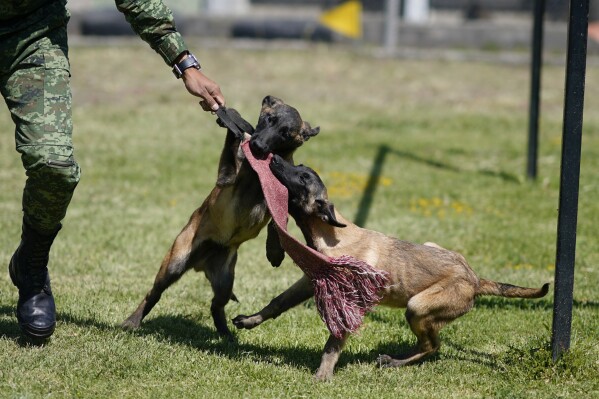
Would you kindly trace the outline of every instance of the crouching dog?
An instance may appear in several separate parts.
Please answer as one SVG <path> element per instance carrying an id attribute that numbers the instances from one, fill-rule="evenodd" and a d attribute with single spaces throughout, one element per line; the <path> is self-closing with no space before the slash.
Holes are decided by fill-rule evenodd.
<path id="1" fill-rule="evenodd" d="M 545 284 L 540 288 L 526 288 L 479 278 L 471 268 L 461 254 L 445 249 L 434 243 L 417 244 L 397 239 L 378 232 L 360 228 L 343 217 L 328 199 L 326 188 L 317 174 L 311 169 L 301 165 L 295 166 L 285 161 L 282 157 L 275 155 L 269 167 L 276 178 L 287 188 L 289 195 L 289 212 L 302 232 L 308 245 L 322 254 L 332 257 L 351 255 L 388 274 L 388 284 L 380 293 L 380 304 L 392 307 L 406 308 L 405 316 L 410 328 L 417 338 L 417 345 L 412 353 L 397 357 L 386 355 L 379 356 L 378 361 L 382 367 L 397 367 L 415 363 L 437 352 L 440 346 L 439 332 L 445 325 L 468 312 L 472 308 L 475 298 L 480 295 L 491 295 L 512 298 L 539 298 L 547 295 L 549 284 Z M 251 329 L 299 304 L 313 296 L 314 290 L 310 280 L 305 275 L 256 314 L 249 316 L 239 315 L 232 321 L 238 329 Z M 325 346 L 320 365 L 315 377 L 319 380 L 330 379 L 349 333 L 345 333 L 340 337 L 331 334 Z"/>
<path id="2" fill-rule="evenodd" d="M 256 130 L 233 109 L 229 108 L 217 121 L 222 126 L 228 128 L 224 145 L 220 158 L 216 185 L 200 207 L 193 212 L 187 224 L 176 238 L 163 260 L 152 287 L 135 311 L 122 324 L 123 328 L 134 329 L 139 327 L 142 320 L 158 302 L 163 292 L 189 270 L 203 271 L 210 283 L 214 294 L 211 305 L 211 313 L 217 332 L 222 336 L 233 339 L 226 320 L 224 307 L 231 299 L 236 300 L 233 290 L 234 274 L 238 249 L 245 241 L 255 238 L 270 219 L 257 175 L 249 166 L 240 147 L 241 142 L 249 139 L 253 154 L 259 157 L 271 153 L 277 154 L 291 163 L 294 151 L 310 138 L 318 134 L 319 128 L 313 128 L 303 120 L 297 110 L 276 97 L 266 96 L 263 101 Z M 280 264 L 284 256 L 276 233 L 269 227 L 267 242 L 267 258 L 274 264 Z"/>

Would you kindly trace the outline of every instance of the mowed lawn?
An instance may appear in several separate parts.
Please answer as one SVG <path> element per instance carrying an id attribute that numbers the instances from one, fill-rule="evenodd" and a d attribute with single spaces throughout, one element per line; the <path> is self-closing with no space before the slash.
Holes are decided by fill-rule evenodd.
<path id="1" fill-rule="evenodd" d="M 585 105 L 578 236 L 571 351 L 555 364 L 550 357 L 553 293 L 538 301 L 479 297 L 473 310 L 442 330 L 440 354 L 418 365 L 400 369 L 378 369 L 376 356 L 403 352 L 416 342 L 400 309 L 378 308 L 366 317 L 361 331 L 350 339 L 330 383 L 315 384 L 313 378 L 328 334 L 311 301 L 251 331 L 235 331 L 237 343 L 226 342 L 217 337 L 210 315 L 211 288 L 202 274 L 190 272 L 166 292 L 138 332 L 124 332 L 118 327 L 145 295 L 171 242 L 213 187 L 225 131 L 215 124 L 215 116 L 204 113 L 155 53 L 138 41 L 109 46 L 73 46 L 71 50 L 76 156 L 84 171 L 63 228 L 53 248 L 50 268 L 58 309 L 58 325 L 53 337 L 45 346 L 29 346 L 20 339 L 13 308 L 18 296 L 5 270 L 0 279 L 0 397 L 229 398 L 381 398 L 493 398 L 599 398 L 599 174 L 599 66 L 589 62 Z M 276 50 L 210 46 L 190 40 L 208 75 L 220 84 L 230 105 L 255 124 L 263 97 L 272 93 L 297 108 L 313 126 L 321 126 L 321 133 L 296 152 L 296 162 L 309 165 L 320 173 L 338 210 L 348 218 L 402 239 L 418 242 L 431 241 L 462 253 L 480 276 L 509 283 L 535 287 L 554 280 L 564 74 L 563 66 L 547 65 L 543 72 L 542 109 L 538 181 L 528 182 L 525 177 L 529 74 L 528 66 L 440 60 L 400 60 L 376 58 L 363 50 L 316 46 L 299 49 L 283 46 Z M 280 268 L 271 268 L 265 257 L 265 232 L 240 248 L 234 291 L 240 302 L 227 305 L 228 318 L 257 311 L 301 276 L 299 269 L 287 258 Z M 6 108 L 0 114 L 0 265 L 5 268 L 19 240 L 24 174 L 14 144 L 12 123 Z"/>

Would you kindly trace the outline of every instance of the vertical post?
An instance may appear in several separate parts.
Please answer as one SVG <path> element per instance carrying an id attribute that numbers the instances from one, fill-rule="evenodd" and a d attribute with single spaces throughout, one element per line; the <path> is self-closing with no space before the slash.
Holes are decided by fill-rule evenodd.
<path id="1" fill-rule="evenodd" d="M 384 49 L 387 54 L 392 54 L 395 50 L 397 45 L 398 27 L 398 18 L 400 7 L 400 0 L 386 0 L 385 5 L 385 19 L 384 42 Z"/>
<path id="2" fill-rule="evenodd" d="M 540 90 L 543 42 L 543 20 L 546 0 L 535 0 L 534 11 L 534 18 L 532 38 L 531 77 L 531 85 L 529 111 L 528 148 L 527 171 L 527 177 L 530 179 L 536 179 L 537 175 L 538 141 L 539 116 L 540 100 Z"/>
<path id="3" fill-rule="evenodd" d="M 576 236 L 581 149 L 586 63 L 589 0 L 571 0 L 568 30 L 568 50 L 567 58 L 562 148 L 557 243 L 552 334 L 552 357 L 555 362 L 570 346 L 574 280 Z"/>

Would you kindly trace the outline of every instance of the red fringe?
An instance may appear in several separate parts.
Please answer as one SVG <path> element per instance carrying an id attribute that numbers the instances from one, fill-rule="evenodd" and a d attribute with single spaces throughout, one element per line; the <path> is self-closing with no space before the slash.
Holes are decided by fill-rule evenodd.
<path id="1" fill-rule="evenodd" d="M 387 283 L 387 272 L 375 269 L 365 262 L 350 256 L 342 256 L 338 258 L 329 258 L 330 267 L 316 271 L 302 269 L 311 278 L 315 291 L 315 299 L 318 312 L 329 330 L 335 337 L 341 338 L 346 334 L 355 332 L 362 324 L 364 315 L 372 309 L 381 300 L 380 291 Z"/>

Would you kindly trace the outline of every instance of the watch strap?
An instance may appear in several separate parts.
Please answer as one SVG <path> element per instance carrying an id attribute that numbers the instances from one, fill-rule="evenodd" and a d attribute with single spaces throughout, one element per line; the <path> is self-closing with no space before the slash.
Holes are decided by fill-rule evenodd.
<path id="1" fill-rule="evenodd" d="M 173 73 L 177 79 L 181 78 L 185 70 L 192 67 L 199 70 L 201 67 L 199 62 L 195 56 L 191 53 L 188 53 L 186 58 L 180 62 L 175 64 L 172 69 Z"/>

